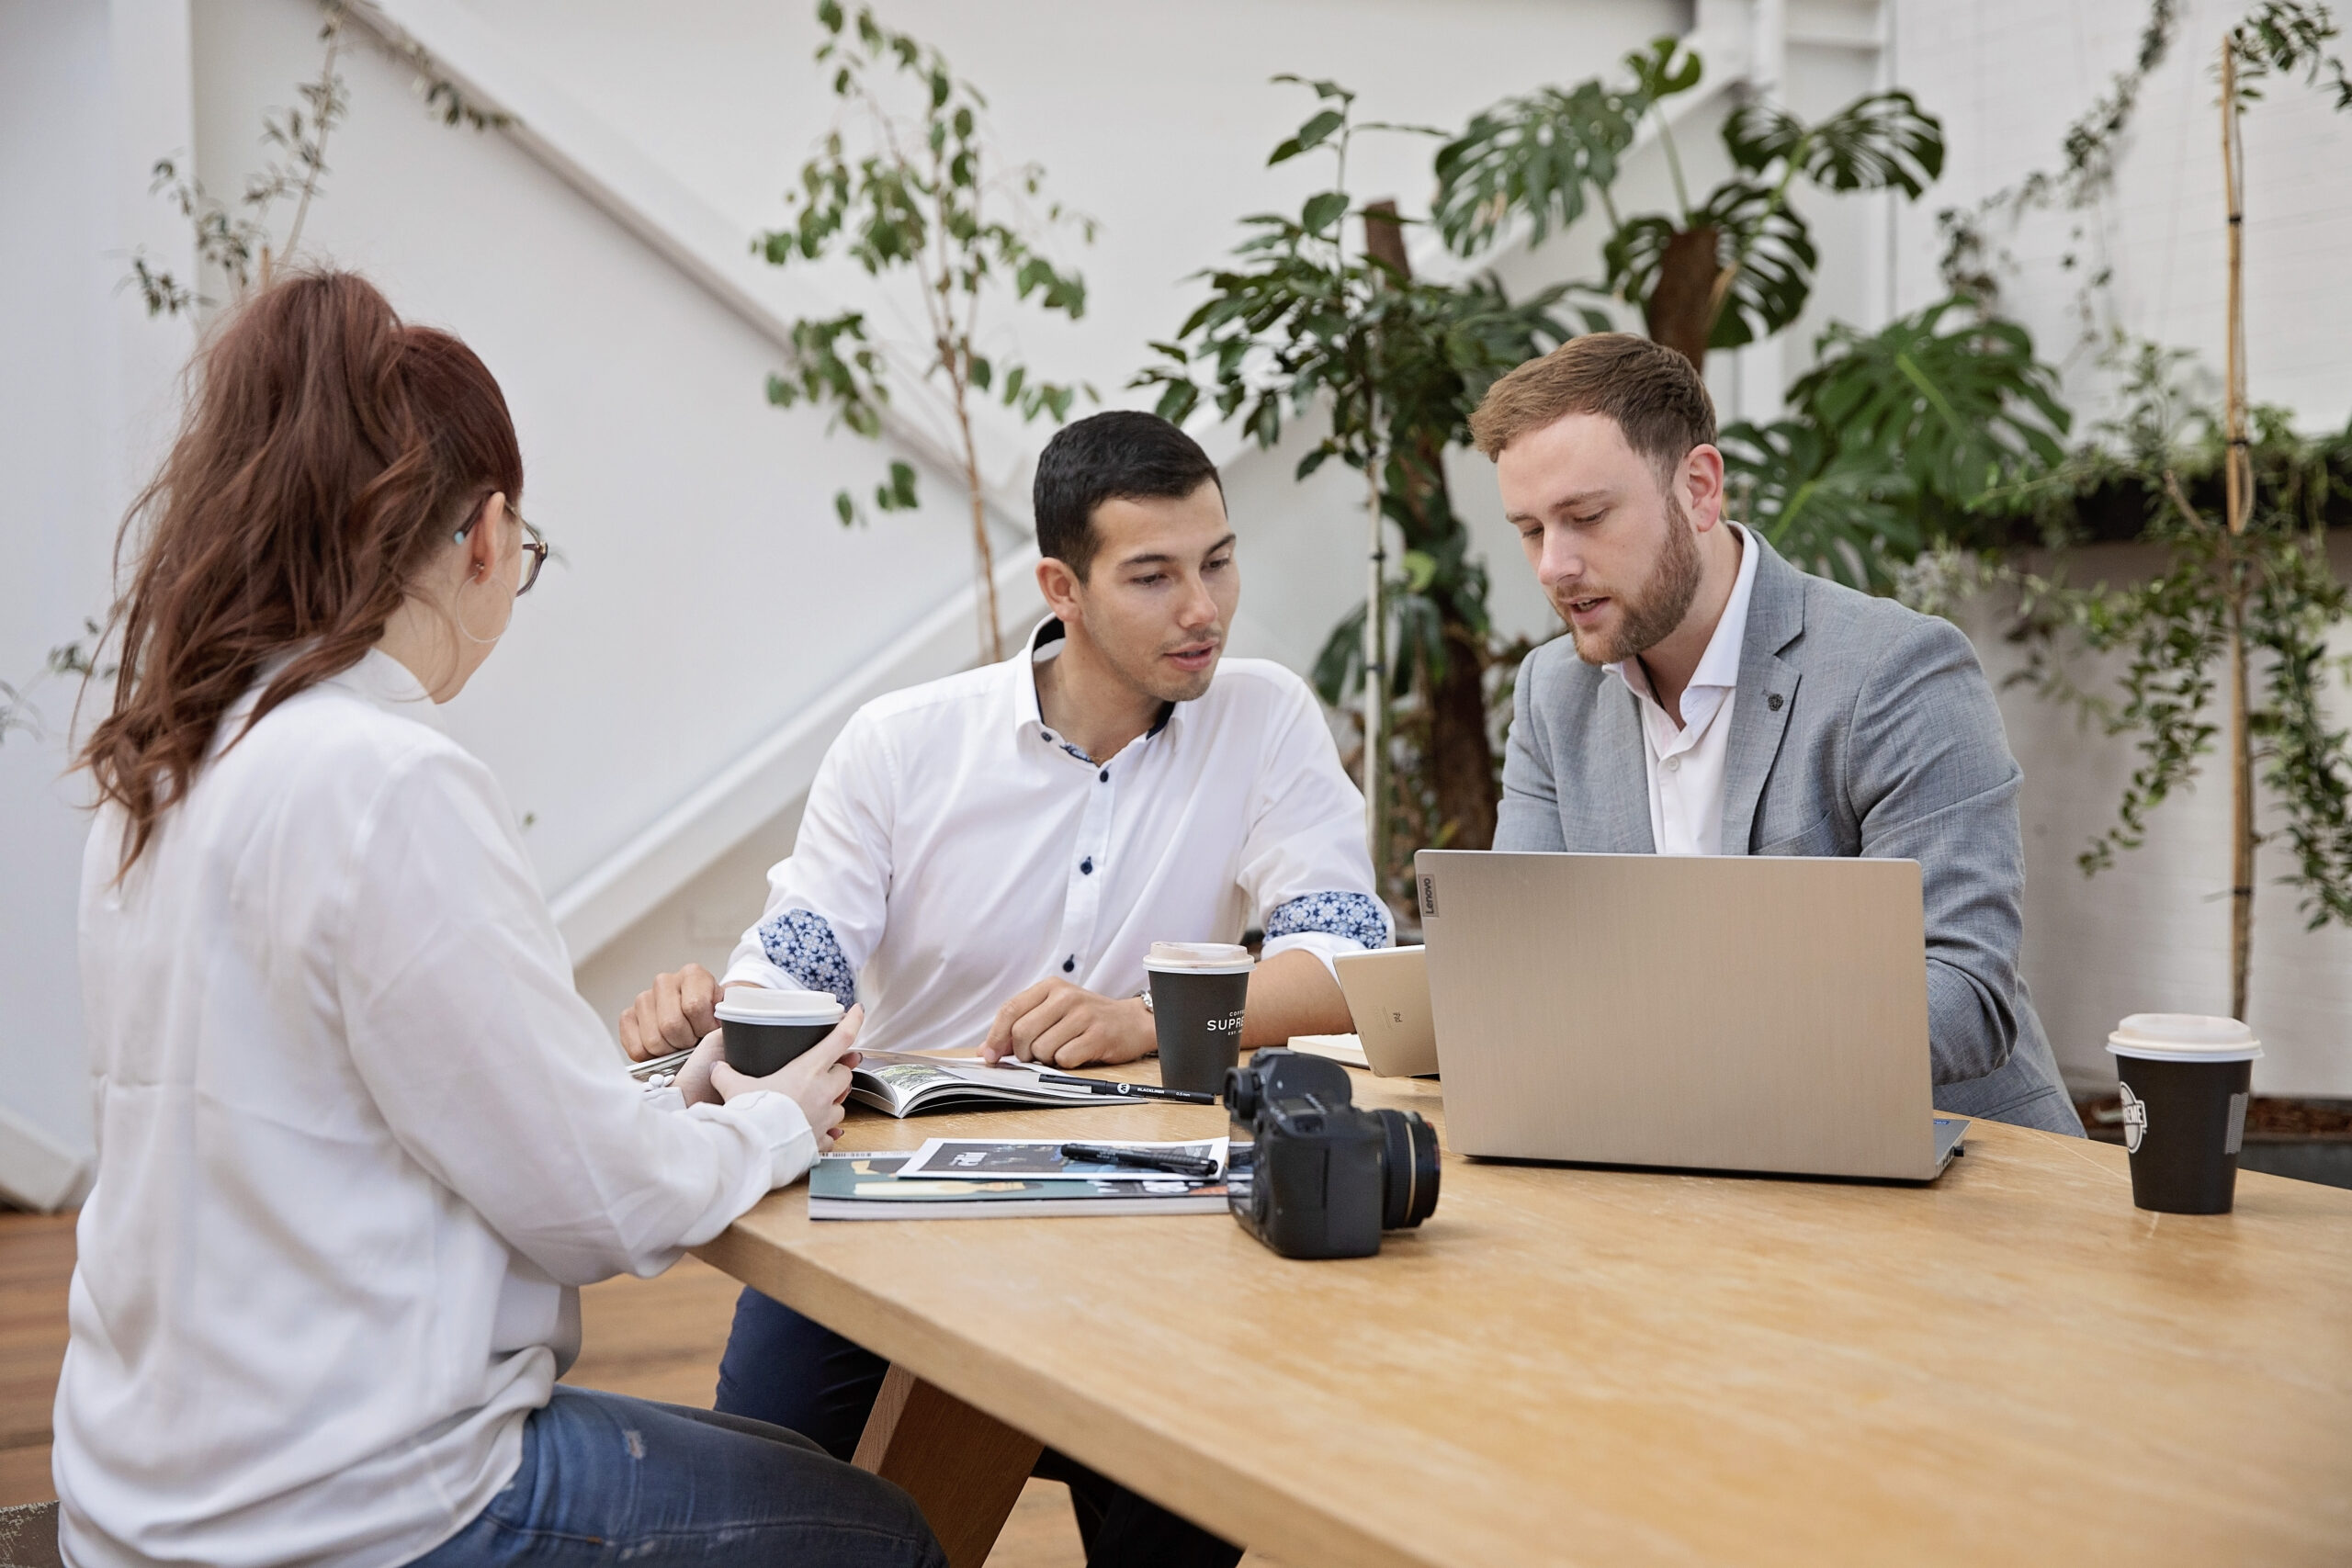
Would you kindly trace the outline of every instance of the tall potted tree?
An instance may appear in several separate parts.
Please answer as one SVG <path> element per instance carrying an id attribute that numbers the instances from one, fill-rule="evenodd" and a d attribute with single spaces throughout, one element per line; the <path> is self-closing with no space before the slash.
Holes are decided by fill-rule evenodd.
<path id="1" fill-rule="evenodd" d="M 1565 288 L 1513 302 L 1492 278 L 1452 288 L 1416 279 L 1405 261 L 1395 203 L 1362 204 L 1347 186 L 1351 140 L 1363 130 L 1410 129 L 1353 119 L 1354 95 L 1336 83 L 1318 81 L 1316 113 L 1273 150 L 1270 165 L 1311 153 L 1332 160 L 1332 185 L 1305 201 L 1298 214 L 1252 216 L 1233 265 L 1206 274 L 1210 292 L 1135 384 L 1159 388 L 1161 415 L 1181 421 L 1205 402 L 1263 447 L 1280 441 L 1286 419 L 1320 411 L 1328 429 L 1295 468 L 1302 480 L 1334 457 L 1363 475 L 1371 539 L 1367 602 L 1333 632 L 1317 669 L 1328 702 L 1360 694 L 1364 705 L 1363 771 L 1376 860 L 1395 876 L 1396 826 L 1413 840 L 1482 847 L 1492 840 L 1494 801 L 1484 678 L 1487 640 L 1487 579 L 1450 500 L 1442 460 L 1447 446 L 1466 441 L 1466 415 L 1493 378 L 1569 334 L 1554 312 Z M 1412 705 L 1424 736 L 1409 761 L 1436 762 L 1390 780 L 1389 709 L 1401 697 Z M 1405 544 L 1401 574 L 1388 571 L 1385 538 L 1393 527 Z M 1407 812 L 1394 824 L 1387 810 L 1400 783 Z"/>
<path id="2" fill-rule="evenodd" d="M 882 24 L 867 6 L 850 17 L 836 0 L 820 0 L 816 12 L 826 37 L 815 54 L 841 111 L 817 152 L 799 171 L 789 225 L 756 238 L 752 249 L 775 266 L 803 265 L 839 253 L 873 278 L 902 277 L 925 329 L 921 342 L 900 343 L 870 332 L 865 310 L 795 321 L 786 371 L 767 380 L 768 400 L 783 408 L 804 402 L 831 408 L 839 423 L 869 439 L 880 435 L 894 381 L 926 387 L 935 394 L 944 435 L 930 438 L 963 479 L 976 568 L 979 657 L 990 662 L 1004 656 L 975 412 L 978 400 L 992 395 L 1026 423 L 1045 414 L 1062 422 L 1081 388 L 1040 379 L 1023 365 L 984 351 L 981 321 L 998 292 L 1076 320 L 1085 311 L 1085 288 L 1080 274 L 1056 265 L 1042 250 L 1044 231 L 1069 221 L 1091 242 L 1092 223 L 1041 198 L 1043 172 L 1035 164 L 1002 165 L 984 130 L 985 97 L 971 84 L 955 76 L 941 52 Z M 908 511 L 920 504 L 914 467 L 895 459 L 872 494 L 877 510 Z M 835 495 L 835 511 L 844 526 L 863 520 L 864 505 L 845 489 Z"/>

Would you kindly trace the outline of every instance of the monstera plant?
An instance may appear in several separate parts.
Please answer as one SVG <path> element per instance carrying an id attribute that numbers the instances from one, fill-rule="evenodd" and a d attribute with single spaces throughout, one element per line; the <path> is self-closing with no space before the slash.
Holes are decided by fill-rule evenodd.
<path id="1" fill-rule="evenodd" d="M 1494 244 L 1515 219 L 1537 240 L 1577 222 L 1595 205 L 1610 224 L 1601 288 L 1643 310 L 1649 336 L 1679 350 L 1702 369 L 1707 351 L 1758 342 L 1795 321 L 1809 299 L 1819 257 L 1792 195 L 1800 184 L 1840 193 L 1894 189 L 1914 199 L 1940 174 L 1944 152 L 1940 124 L 1903 90 L 1864 94 L 1825 119 L 1809 123 L 1762 99 L 1745 101 L 1727 117 L 1721 134 L 1735 174 L 1694 202 L 1662 103 L 1700 85 L 1703 63 L 1675 39 L 1662 38 L 1624 59 L 1627 82 L 1592 81 L 1509 99 L 1476 116 L 1437 155 L 1433 220 L 1450 246 L 1469 257 Z M 1676 206 L 1670 212 L 1621 214 L 1611 189 L 1645 119 L 1655 126 L 1671 176 Z"/>
<path id="2" fill-rule="evenodd" d="M 1813 570 L 1865 588 L 1885 588 L 1897 568 L 1935 539 L 1967 530 L 1970 512 L 2002 487 L 2016 485 L 2060 462 L 2072 415 L 2058 400 L 2058 374 L 2036 358 L 2030 333 L 2017 323 L 1981 316 L 1966 300 L 1947 299 L 1871 333 L 1835 324 L 1819 340 L 1815 366 L 1787 389 L 1788 415 L 1763 426 L 1741 421 L 1724 428 L 1720 439 L 1739 513 L 1784 556 Z"/>

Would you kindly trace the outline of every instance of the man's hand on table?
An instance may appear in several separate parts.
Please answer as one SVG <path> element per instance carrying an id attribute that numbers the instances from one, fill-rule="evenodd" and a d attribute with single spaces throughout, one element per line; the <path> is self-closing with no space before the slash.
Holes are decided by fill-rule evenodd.
<path id="1" fill-rule="evenodd" d="M 677 972 L 662 974 L 619 1016 L 619 1039 L 630 1059 L 641 1061 L 695 1047 L 702 1038 L 719 1026 L 714 1010 L 722 991 L 713 976 L 701 964 L 689 963 Z"/>
<path id="2" fill-rule="evenodd" d="M 1110 998 L 1060 979 L 1050 979 L 1021 991 L 999 1010 L 978 1055 L 989 1065 L 1009 1057 L 1058 1068 L 1125 1063 L 1150 1054 L 1158 1046 L 1154 1022 L 1139 998 Z"/>

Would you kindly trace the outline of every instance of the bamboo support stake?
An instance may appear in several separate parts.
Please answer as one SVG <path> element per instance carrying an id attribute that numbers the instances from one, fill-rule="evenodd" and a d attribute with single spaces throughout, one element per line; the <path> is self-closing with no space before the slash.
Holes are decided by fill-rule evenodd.
<path id="1" fill-rule="evenodd" d="M 976 607 L 980 654 L 984 663 L 1001 662 L 1004 657 L 998 593 L 994 577 L 993 554 L 988 531 L 978 458 L 968 415 L 959 397 L 956 412 L 962 429 L 965 455 L 964 475 L 970 507 L 976 567 L 979 589 Z"/>
<path id="2" fill-rule="evenodd" d="M 2235 89 L 2234 53 L 2225 37 L 2221 57 L 2222 167 L 2227 211 L 2227 295 L 2224 481 L 2228 546 L 2222 556 L 2228 605 L 2232 777 L 2231 987 L 2232 1016 L 2244 1020 L 2247 1011 L 2256 849 L 2253 767 L 2249 727 L 2249 680 L 2243 628 L 2246 586 L 2235 543 L 2248 525 L 2253 483 L 2247 436 L 2243 290 L 2243 148 Z"/>
<path id="3" fill-rule="evenodd" d="M 1376 889 L 1385 879 L 1387 822 L 1385 756 L 1387 677 L 1384 594 L 1385 547 L 1377 439 L 1368 444 L 1366 471 L 1370 517 L 1368 595 L 1363 652 L 1364 667 L 1363 717 L 1364 739 L 1363 778 L 1366 807 L 1366 834 Z"/>

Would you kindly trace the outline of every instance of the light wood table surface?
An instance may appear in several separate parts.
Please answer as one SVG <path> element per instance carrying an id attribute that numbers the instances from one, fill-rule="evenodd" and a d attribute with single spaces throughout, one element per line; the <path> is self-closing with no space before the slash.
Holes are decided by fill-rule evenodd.
<path id="1" fill-rule="evenodd" d="M 1446 1160 L 1436 1213 L 1368 1260 L 1296 1262 L 1275 1257 L 1224 1216 L 814 1224 L 801 1186 L 771 1196 L 700 1255 L 894 1361 L 894 1398 L 921 1379 L 906 1427 L 931 1423 L 930 1457 L 880 1469 L 902 1481 L 952 1451 L 1019 1477 L 1039 1438 L 1227 1537 L 1291 1565 L 1597 1563 L 2352 1563 L 2352 1192 L 2242 1172 L 2231 1216 L 2155 1216 L 2132 1207 L 2122 1149 L 1977 1122 L 1955 1167 L 1927 1189 Z M 1216 1134 L 1221 1108 L 1128 1105 L 892 1120 L 854 1111 L 842 1149 L 909 1149 L 929 1136 L 1170 1138 Z M 1351 1076 L 1359 1103 L 1418 1109 L 1443 1128 L 1438 1085 Z M 959 1448 L 952 1417 L 958 1400 L 1018 1430 Z"/>

